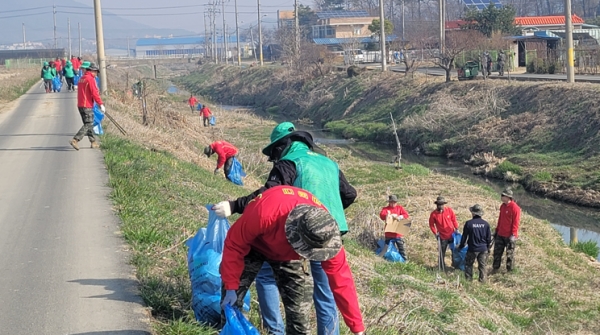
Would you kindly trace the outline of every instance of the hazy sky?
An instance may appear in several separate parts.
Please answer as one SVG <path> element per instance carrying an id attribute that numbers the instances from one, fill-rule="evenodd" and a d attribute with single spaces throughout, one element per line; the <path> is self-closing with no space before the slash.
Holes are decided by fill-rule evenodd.
<path id="1" fill-rule="evenodd" d="M 204 12 L 210 0 L 107 0 L 102 0 L 103 10 L 108 10 L 125 18 L 159 28 L 185 29 L 190 31 L 199 32 L 204 30 Z M 261 0 L 261 14 L 266 15 L 263 19 L 263 23 L 276 23 L 276 10 L 293 10 L 294 0 Z M 238 8 L 240 25 L 256 24 L 257 20 L 257 0 L 238 0 Z M 225 19 L 228 27 L 235 27 L 234 0 L 228 0 L 225 4 Z M 313 6 L 313 0 L 299 0 L 301 4 Z M 92 0 L 75 0 L 80 3 L 94 5 Z M 216 23 L 218 27 L 222 26 L 221 14 L 218 14 Z M 143 15 L 152 14 L 162 14 L 159 16 L 136 16 L 127 14 Z M 126 10 L 122 8 L 143 8 L 139 10 Z M 220 12 L 223 6 L 218 5 Z M 180 6 L 193 6 L 176 8 Z M 163 7 L 172 7 L 167 9 Z"/>

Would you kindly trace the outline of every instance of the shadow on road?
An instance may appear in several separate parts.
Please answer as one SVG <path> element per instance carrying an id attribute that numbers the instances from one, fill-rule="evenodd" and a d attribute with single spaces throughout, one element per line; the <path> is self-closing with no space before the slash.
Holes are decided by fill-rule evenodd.
<path id="1" fill-rule="evenodd" d="M 56 134 L 0 134 L 0 137 L 19 137 L 24 136 L 22 137 L 31 136 L 71 136 L 74 134 L 70 133 L 68 134 L 66 133 L 60 133 Z"/>
<path id="2" fill-rule="evenodd" d="M 112 331 L 99 331 L 80 333 L 75 333 L 69 335 L 151 335 L 151 333 L 146 331 L 136 330 L 116 330 Z"/>
<path id="3" fill-rule="evenodd" d="M 64 146 L 60 147 L 41 147 L 21 148 L 3 148 L 5 149 L 0 148 L 0 151 L 74 151 L 74 149 L 68 146 Z"/>
<path id="4" fill-rule="evenodd" d="M 82 285 L 101 286 L 106 290 L 112 292 L 106 294 L 91 296 L 86 297 L 88 298 L 94 298 L 128 302 L 135 303 L 142 305 L 143 301 L 139 295 L 138 288 L 139 283 L 135 280 L 122 278 L 114 278 L 112 279 L 80 279 L 67 281 L 71 283 L 77 283 Z M 96 333 L 88 333 L 92 335 Z"/>

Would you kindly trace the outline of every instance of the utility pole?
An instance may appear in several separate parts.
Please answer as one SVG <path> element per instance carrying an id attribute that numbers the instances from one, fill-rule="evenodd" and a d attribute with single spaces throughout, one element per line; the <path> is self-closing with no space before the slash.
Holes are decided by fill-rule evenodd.
<path id="1" fill-rule="evenodd" d="M 53 30 L 54 44 L 54 49 L 57 49 L 57 38 L 56 15 L 56 7 L 57 6 L 53 5 L 53 18 L 54 26 Z"/>
<path id="2" fill-rule="evenodd" d="M 571 0 L 565 0 L 565 20 L 566 28 L 565 26 L 567 49 L 567 63 L 566 67 L 567 73 L 567 83 L 574 83 L 574 63 L 573 40 L 573 30 L 571 8 Z"/>
<path id="3" fill-rule="evenodd" d="M 212 18 L 213 34 L 213 46 L 215 63 L 218 64 L 218 55 L 216 35 L 216 1 L 213 6 Z"/>
<path id="4" fill-rule="evenodd" d="M 235 0 L 235 4 L 236 32 L 236 44 L 237 52 L 238 66 L 242 67 L 241 66 L 241 56 L 240 41 L 239 30 L 238 17 L 238 13 L 237 0 Z"/>
<path id="5" fill-rule="evenodd" d="M 101 0 L 94 0 L 95 25 L 96 29 L 96 33 L 97 53 L 100 72 L 100 92 L 104 94 L 107 92 L 107 85 L 106 64 L 104 48 L 103 31 L 102 21 Z"/>
<path id="6" fill-rule="evenodd" d="M 207 14 L 205 10 L 204 15 L 204 28 L 205 48 L 205 57 L 208 57 L 208 49 L 209 51 L 208 45 L 208 41 L 207 18 Z"/>
<path id="7" fill-rule="evenodd" d="M 26 47 L 26 40 L 25 25 L 26 24 L 22 23 L 22 27 L 23 39 L 23 48 L 25 51 Z"/>
<path id="8" fill-rule="evenodd" d="M 258 10 L 258 20 L 259 48 L 259 52 L 260 66 L 263 66 L 264 64 L 263 59 L 262 40 L 262 36 L 261 21 L 262 19 L 260 9 L 260 0 L 257 0 Z"/>
<path id="9" fill-rule="evenodd" d="M 79 22 L 78 25 L 78 29 L 79 45 L 79 55 L 77 56 L 81 57 L 82 53 L 82 43 L 81 30 L 81 26 Z"/>
<path id="10" fill-rule="evenodd" d="M 250 31 L 252 47 L 253 53 L 255 60 L 255 62 L 257 62 L 257 58 L 256 51 L 254 43 L 252 25 L 250 25 Z"/>
<path id="11" fill-rule="evenodd" d="M 71 39 L 70 22 L 70 18 L 68 18 L 68 52 L 69 58 L 72 54 L 72 46 Z"/>
<path id="12" fill-rule="evenodd" d="M 300 52 L 300 42 L 299 21 L 299 15 L 298 0 L 295 0 L 295 5 L 294 3 L 295 11 L 295 52 L 296 56 L 299 56 Z"/>
<path id="13" fill-rule="evenodd" d="M 402 0 L 401 5 L 401 9 L 402 31 L 402 38 L 403 46 L 404 48 L 405 34 L 405 0 Z"/>
<path id="14" fill-rule="evenodd" d="M 386 43 L 385 29 L 384 8 L 384 0 L 379 0 L 380 18 L 380 42 L 381 56 L 381 60 L 382 72 L 386 72 L 387 70 L 387 65 L 386 63 L 387 59 L 386 48 L 385 42 Z"/>
<path id="15" fill-rule="evenodd" d="M 127 40 L 127 57 L 130 58 L 130 39 L 128 35 Z"/>
<path id="16" fill-rule="evenodd" d="M 445 42 L 445 15 L 444 17 L 445 11 L 445 0 L 439 0 L 439 19 L 440 39 L 439 43 L 440 55 L 443 53 Z"/>
<path id="17" fill-rule="evenodd" d="M 224 61 L 226 65 L 228 62 L 227 40 L 226 26 L 225 15 L 225 0 L 221 0 L 222 7 L 222 11 L 223 31 L 223 41 L 224 57 Z"/>

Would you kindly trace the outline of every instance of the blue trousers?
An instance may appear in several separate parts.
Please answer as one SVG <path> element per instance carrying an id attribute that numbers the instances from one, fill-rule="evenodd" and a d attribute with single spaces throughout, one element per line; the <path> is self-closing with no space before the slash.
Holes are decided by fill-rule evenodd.
<path id="1" fill-rule="evenodd" d="M 339 319 L 333 294 L 329 286 L 328 279 L 320 262 L 311 262 L 311 271 L 314 283 L 314 289 L 313 298 L 315 306 L 317 318 L 317 335 L 339 335 Z M 263 321 L 269 332 L 269 334 L 278 335 L 284 334 L 285 327 L 281 316 L 279 304 L 279 292 L 273 274 L 271 267 L 265 262 L 256 279 L 256 288 Z"/>

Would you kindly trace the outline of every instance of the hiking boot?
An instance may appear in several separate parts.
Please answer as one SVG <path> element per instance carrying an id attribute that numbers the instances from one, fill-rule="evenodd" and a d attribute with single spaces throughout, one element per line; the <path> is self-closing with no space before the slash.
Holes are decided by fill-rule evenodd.
<path id="1" fill-rule="evenodd" d="M 94 148 L 99 148 L 100 146 L 98 142 L 97 141 L 93 141 L 92 143 L 91 141 L 91 148 L 96 149 Z"/>
<path id="2" fill-rule="evenodd" d="M 74 149 L 79 150 L 78 141 L 75 139 L 73 139 L 69 141 L 69 143 Z"/>

